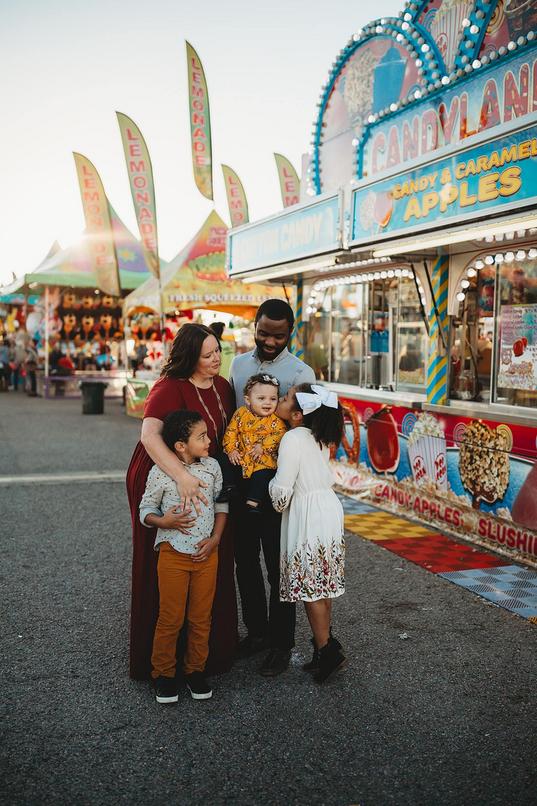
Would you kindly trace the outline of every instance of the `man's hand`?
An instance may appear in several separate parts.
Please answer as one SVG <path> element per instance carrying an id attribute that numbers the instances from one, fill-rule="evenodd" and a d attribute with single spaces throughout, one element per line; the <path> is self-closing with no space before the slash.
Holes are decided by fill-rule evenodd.
<path id="1" fill-rule="evenodd" d="M 251 450 L 251 454 L 253 458 L 257 461 L 260 459 L 263 453 L 263 447 L 261 443 L 257 443 L 252 446 Z"/>
<path id="2" fill-rule="evenodd" d="M 217 536 L 210 536 L 212 537 L 201 540 L 196 546 L 197 551 L 192 556 L 192 560 L 195 562 L 202 562 L 208 559 L 208 558 L 216 548 L 220 542 L 220 538 Z"/>
<path id="3" fill-rule="evenodd" d="M 241 464 L 241 457 L 238 450 L 236 449 L 227 454 L 228 455 L 229 461 L 234 465 L 240 466 Z"/>

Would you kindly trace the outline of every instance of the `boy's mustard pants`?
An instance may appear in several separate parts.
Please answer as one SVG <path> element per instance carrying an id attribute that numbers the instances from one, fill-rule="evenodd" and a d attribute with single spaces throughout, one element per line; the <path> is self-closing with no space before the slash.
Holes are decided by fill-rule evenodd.
<path id="1" fill-rule="evenodd" d="M 176 648 L 178 636 L 186 617 L 187 627 L 187 646 L 184 661 L 184 670 L 185 674 L 204 670 L 208 654 L 208 644 L 211 622 L 212 606 L 215 593 L 218 562 L 218 550 L 213 551 L 206 561 L 194 562 L 190 555 L 178 552 L 168 543 L 164 542 L 159 545 L 158 572 L 159 600 L 159 615 L 154 635 L 152 657 L 152 677 L 174 677 L 176 670 Z"/>

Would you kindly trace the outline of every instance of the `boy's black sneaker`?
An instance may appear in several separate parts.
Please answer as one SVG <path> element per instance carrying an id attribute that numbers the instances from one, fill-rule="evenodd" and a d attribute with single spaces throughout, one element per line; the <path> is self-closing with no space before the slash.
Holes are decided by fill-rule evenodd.
<path id="1" fill-rule="evenodd" d="M 171 678 L 162 676 L 158 676 L 154 681 L 155 693 L 157 702 L 164 704 L 174 703 L 178 702 L 178 693 L 177 684 L 175 678 Z"/>
<path id="2" fill-rule="evenodd" d="M 197 671 L 185 676 L 186 683 L 193 699 L 200 700 L 208 699 L 212 697 L 212 690 L 205 677 L 202 672 Z"/>

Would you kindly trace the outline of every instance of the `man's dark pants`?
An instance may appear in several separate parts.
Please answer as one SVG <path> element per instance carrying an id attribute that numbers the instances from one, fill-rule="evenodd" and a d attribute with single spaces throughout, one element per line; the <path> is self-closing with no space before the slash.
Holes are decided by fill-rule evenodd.
<path id="1" fill-rule="evenodd" d="M 296 610 L 295 604 L 280 602 L 279 596 L 280 548 L 280 534 L 281 516 L 268 506 L 260 514 L 250 514 L 240 500 L 237 504 L 239 513 L 235 542 L 236 571 L 244 622 L 251 638 L 263 637 L 268 635 L 271 649 L 291 650 L 294 645 Z M 268 615 L 265 588 L 260 558 L 262 548 L 270 590 Z"/>

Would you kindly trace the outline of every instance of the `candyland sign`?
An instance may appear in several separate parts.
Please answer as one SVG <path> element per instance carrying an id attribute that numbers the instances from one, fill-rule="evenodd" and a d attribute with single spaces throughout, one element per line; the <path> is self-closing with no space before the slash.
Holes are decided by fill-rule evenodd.
<path id="1" fill-rule="evenodd" d="M 340 198 L 339 194 L 299 207 L 295 207 L 289 212 L 241 228 L 229 233 L 227 255 L 229 274 L 231 275 L 323 253 L 336 249 L 342 244 L 339 224 L 340 216 Z"/>
<path id="2" fill-rule="evenodd" d="M 428 229 L 436 226 L 476 219 L 494 213 L 536 204 L 537 198 L 537 126 L 533 125 L 488 142 L 477 145 L 411 170 L 357 189 L 353 194 L 351 243 L 355 244 Z"/>
<path id="3" fill-rule="evenodd" d="M 491 64 L 476 71 L 470 77 L 412 104 L 406 109 L 372 126 L 363 147 L 362 176 L 372 179 L 381 172 L 396 170 L 412 160 L 430 158 L 436 150 L 446 147 L 463 147 L 466 141 L 493 130 L 496 136 L 500 128 L 518 122 L 520 126 L 534 121 L 537 108 L 537 49 L 533 49 L 499 64 Z"/>
<path id="4" fill-rule="evenodd" d="M 333 469 L 337 484 L 342 490 L 364 497 L 381 508 L 400 513 L 445 531 L 537 561 L 537 467 L 535 445 L 535 429 L 450 416 L 440 418 L 427 412 L 417 413 L 401 407 L 382 407 L 359 401 L 346 401 L 344 407 L 347 423 L 344 441 L 333 458 Z"/>

